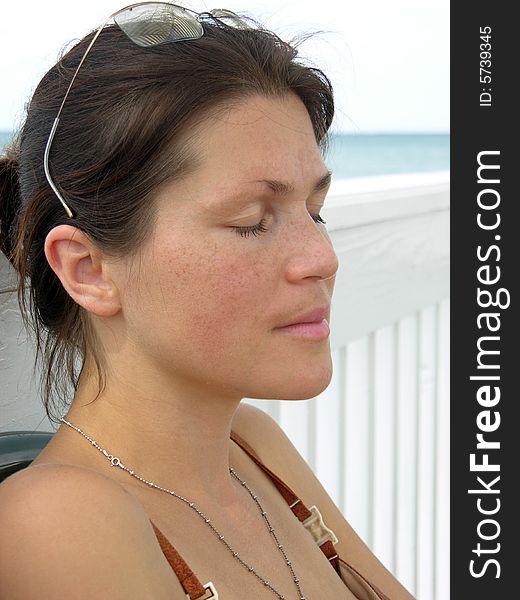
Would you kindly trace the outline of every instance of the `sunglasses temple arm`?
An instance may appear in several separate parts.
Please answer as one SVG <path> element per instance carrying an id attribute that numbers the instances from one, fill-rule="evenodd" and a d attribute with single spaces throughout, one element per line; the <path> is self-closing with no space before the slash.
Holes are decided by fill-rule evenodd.
<path id="1" fill-rule="evenodd" d="M 59 122 L 59 116 L 54 121 L 47 143 L 45 150 L 44 157 L 44 169 L 45 175 L 50 186 L 57 197 L 60 201 L 66 211 L 69 218 L 73 218 L 73 213 L 64 200 L 61 195 L 52 179 L 49 169 L 49 163 L 48 159 L 51 146 L 55 133 L 57 127 Z"/>
<path id="2" fill-rule="evenodd" d="M 70 91 L 81 68 L 86 58 L 95 42 L 101 33 L 103 29 L 118 11 L 109 16 L 105 21 L 98 29 L 86 50 L 71 80 L 63 99 L 58 112 L 57 118 L 59 118 Z"/>
<path id="3" fill-rule="evenodd" d="M 70 219 L 74 216 L 72 212 L 59 192 L 51 176 L 49 166 L 49 156 L 51 147 L 63 108 L 80 69 L 95 42 L 103 29 L 112 18 L 120 11 L 117 11 L 110 15 L 98 29 L 86 50 L 73 76 L 65 94 L 52 127 L 46 146 L 44 156 L 44 169 L 45 175 L 50 186 L 62 204 Z"/>

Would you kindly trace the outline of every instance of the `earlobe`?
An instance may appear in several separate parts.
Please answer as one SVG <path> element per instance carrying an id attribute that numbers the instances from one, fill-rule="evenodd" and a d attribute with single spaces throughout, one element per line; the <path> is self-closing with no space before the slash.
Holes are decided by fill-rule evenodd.
<path id="1" fill-rule="evenodd" d="M 61 282 L 65 289 L 75 302 L 90 312 L 101 317 L 114 316 L 121 308 L 117 286 L 112 280 L 103 254 L 85 233 L 78 228 L 68 225 L 59 225 L 51 230 L 46 238 L 44 249 L 47 261 Z"/>

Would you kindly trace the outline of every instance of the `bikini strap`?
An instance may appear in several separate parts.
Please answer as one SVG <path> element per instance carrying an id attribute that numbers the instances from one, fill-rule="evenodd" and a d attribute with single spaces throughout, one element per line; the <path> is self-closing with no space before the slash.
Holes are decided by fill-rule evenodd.
<path id="1" fill-rule="evenodd" d="M 165 556 L 180 582 L 186 594 L 187 600 L 209 600 L 213 599 L 217 600 L 218 596 L 214 590 L 212 582 L 203 585 L 185 561 L 156 525 L 150 520 L 162 550 Z M 205 596 L 208 590 L 215 592 L 213 595 Z"/>
<path id="2" fill-rule="evenodd" d="M 312 536 L 337 573 L 340 574 L 340 566 L 337 553 L 334 547 L 338 540 L 334 532 L 325 525 L 320 512 L 316 506 L 313 506 L 309 509 L 290 487 L 266 466 L 252 447 L 239 435 L 235 432 L 231 431 L 230 438 L 241 447 L 262 470 L 269 476 L 273 483 L 289 506 L 293 513 Z"/>
<path id="3" fill-rule="evenodd" d="M 308 509 L 302 501 L 291 488 L 266 466 L 252 447 L 235 432 L 231 431 L 231 439 L 241 447 L 251 458 L 271 479 L 295 515 L 312 536 L 342 580 L 340 561 L 346 568 L 352 572 L 381 600 L 391 600 L 374 585 L 370 583 L 362 574 L 346 561 L 339 557 L 334 547 L 338 540 L 333 531 L 325 526 L 320 512 L 315 505 Z"/>

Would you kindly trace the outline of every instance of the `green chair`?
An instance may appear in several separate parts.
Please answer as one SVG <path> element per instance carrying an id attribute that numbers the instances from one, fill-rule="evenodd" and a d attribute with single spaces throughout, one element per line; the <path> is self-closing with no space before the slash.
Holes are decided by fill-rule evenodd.
<path id="1" fill-rule="evenodd" d="M 0 482 L 12 474 L 28 466 L 44 448 L 51 439 L 54 434 L 50 432 L 20 431 L 11 431 L 0 433 Z"/>

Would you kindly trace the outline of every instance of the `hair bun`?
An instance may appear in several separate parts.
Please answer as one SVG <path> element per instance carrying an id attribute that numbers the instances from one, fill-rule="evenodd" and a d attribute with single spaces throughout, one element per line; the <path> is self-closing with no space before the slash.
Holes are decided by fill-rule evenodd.
<path id="1" fill-rule="evenodd" d="M 13 225 L 20 203 L 20 193 L 18 171 L 19 162 L 17 158 L 10 155 L 5 155 L 0 157 L 0 249 L 12 264 L 16 245 L 13 229 Z"/>

